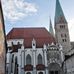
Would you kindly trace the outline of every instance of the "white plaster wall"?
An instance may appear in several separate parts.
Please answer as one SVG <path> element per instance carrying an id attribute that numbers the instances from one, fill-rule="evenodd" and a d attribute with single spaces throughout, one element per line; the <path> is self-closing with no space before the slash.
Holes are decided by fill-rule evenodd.
<path id="1" fill-rule="evenodd" d="M 13 43 L 13 44 L 17 45 L 18 41 L 21 45 L 22 43 L 23 45 L 24 39 L 9 39 L 11 40 L 7 40 L 7 44 L 8 46 L 12 46 L 12 41 Z"/>

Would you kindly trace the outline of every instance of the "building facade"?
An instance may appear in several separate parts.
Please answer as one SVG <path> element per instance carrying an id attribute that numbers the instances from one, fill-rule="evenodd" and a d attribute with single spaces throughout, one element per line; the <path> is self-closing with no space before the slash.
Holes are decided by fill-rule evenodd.
<path id="1" fill-rule="evenodd" d="M 66 70 L 65 69 L 66 73 L 67 74 L 74 74 L 74 42 L 71 42 L 71 50 L 69 51 L 69 55 L 66 55 L 65 58 L 64 64 L 65 63 L 64 65 Z"/>
<path id="2" fill-rule="evenodd" d="M 55 38 L 44 28 L 14 28 L 7 36 L 8 41 L 7 42 L 8 46 L 7 59 L 7 63 L 6 61 L 7 69 L 6 67 L 7 74 L 22 74 L 20 73 L 25 74 L 50 74 L 54 73 L 57 74 L 61 74 L 63 73 L 62 64 L 64 60 L 63 51 L 62 53 L 63 49 L 62 46 L 57 44 L 56 43 Z M 52 69 L 49 68 L 53 67 L 52 68 Z M 15 36 L 14 34 L 15 31 Z M 54 63 L 54 67 L 53 65 Z"/>
<path id="3" fill-rule="evenodd" d="M 6 73 L 9 74 L 66 74 L 67 68 L 65 56 L 66 55 L 71 54 L 69 53 L 68 53 L 71 49 L 70 41 L 69 36 L 68 25 L 63 12 L 59 2 L 59 0 L 56 0 L 56 4 L 55 19 L 54 21 L 55 25 L 55 36 L 54 34 L 51 22 L 50 20 L 50 32 L 49 32 L 44 28 L 13 28 L 7 35 L 7 42 L 8 48 L 7 52 L 6 69 Z"/>

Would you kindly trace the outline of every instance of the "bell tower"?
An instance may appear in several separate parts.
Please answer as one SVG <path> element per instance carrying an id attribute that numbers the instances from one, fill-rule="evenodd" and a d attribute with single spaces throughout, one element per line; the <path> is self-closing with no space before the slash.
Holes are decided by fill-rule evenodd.
<path id="1" fill-rule="evenodd" d="M 55 25 L 55 35 L 57 43 L 61 44 L 62 45 L 64 50 L 63 51 L 65 55 L 66 53 L 66 56 L 71 48 L 69 35 L 68 24 L 63 12 L 63 11 L 59 2 L 59 0 L 56 0 L 56 4 L 55 17 L 55 21 L 54 19 Z"/>

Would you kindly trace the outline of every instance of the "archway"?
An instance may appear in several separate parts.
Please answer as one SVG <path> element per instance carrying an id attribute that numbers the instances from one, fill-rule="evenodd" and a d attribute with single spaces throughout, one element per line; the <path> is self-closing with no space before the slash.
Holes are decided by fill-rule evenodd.
<path id="1" fill-rule="evenodd" d="M 49 74 L 61 74 L 61 70 L 62 70 L 59 64 L 55 63 L 51 63 L 51 65 L 50 63 L 48 67 L 49 71 Z"/>
<path id="2" fill-rule="evenodd" d="M 25 73 L 28 74 L 32 74 L 29 72 Z"/>
<path id="3" fill-rule="evenodd" d="M 38 74 L 43 74 L 43 72 L 39 72 Z"/>

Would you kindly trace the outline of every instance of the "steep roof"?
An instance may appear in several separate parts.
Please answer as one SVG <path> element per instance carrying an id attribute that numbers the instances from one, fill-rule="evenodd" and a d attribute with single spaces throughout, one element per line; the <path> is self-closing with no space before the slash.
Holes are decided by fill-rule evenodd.
<path id="1" fill-rule="evenodd" d="M 36 47 L 38 48 L 42 48 L 44 44 L 49 44 L 47 43 L 51 44 L 53 41 L 55 44 L 55 40 L 53 36 L 44 28 L 13 28 L 7 35 L 7 40 L 12 39 L 24 39 L 24 46 L 27 48 L 31 48 L 32 47 L 32 43 L 33 37 L 36 41 Z"/>
<path id="2" fill-rule="evenodd" d="M 54 37 L 54 33 L 52 25 L 51 18 L 50 20 L 49 31 Z"/>
<path id="3" fill-rule="evenodd" d="M 56 4 L 55 17 L 55 24 L 63 23 L 67 23 L 67 22 L 64 15 L 63 11 L 59 2 L 59 0 L 56 0 Z"/>

